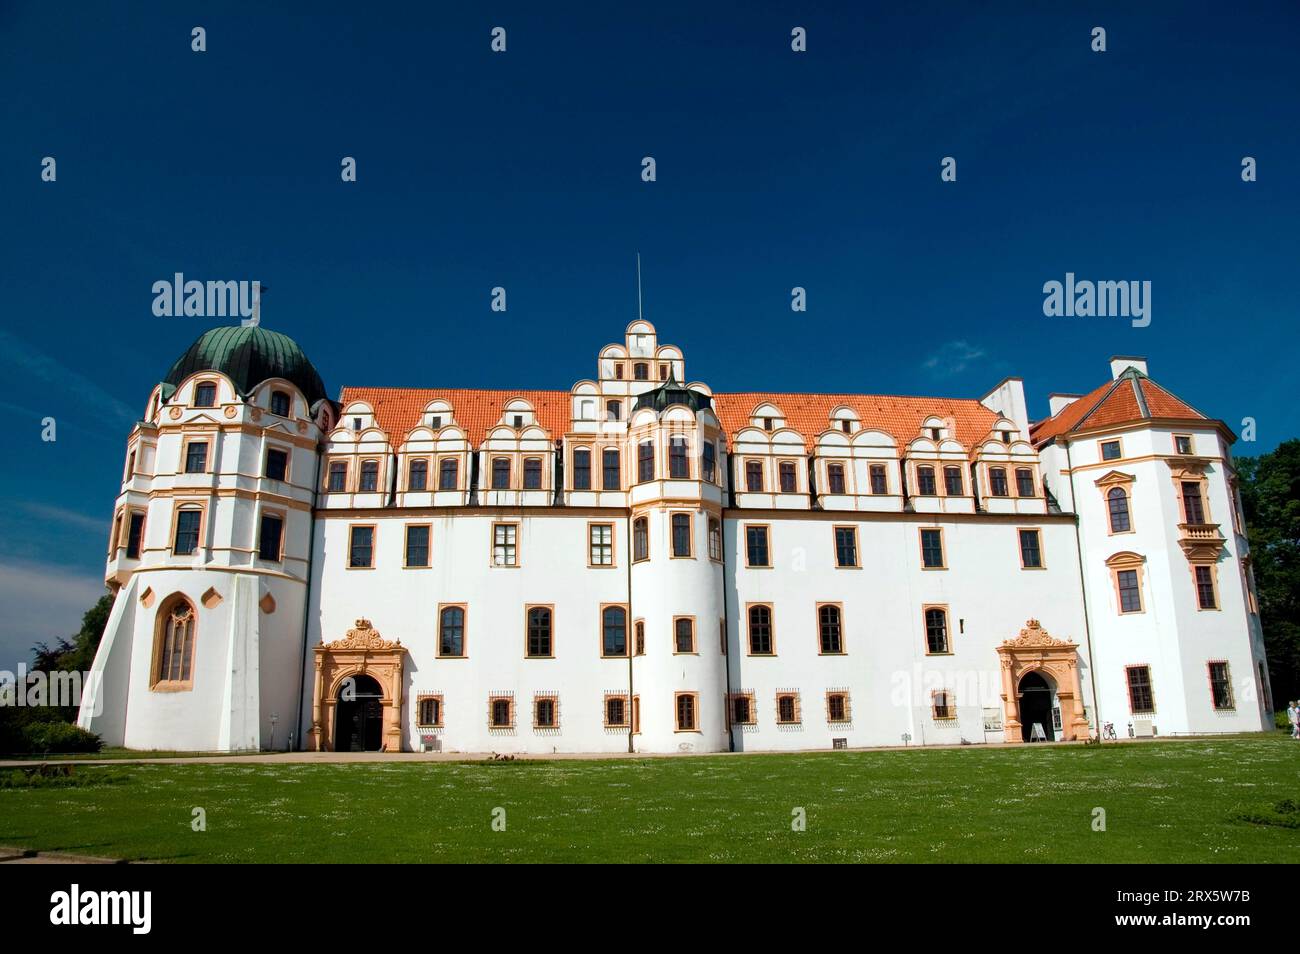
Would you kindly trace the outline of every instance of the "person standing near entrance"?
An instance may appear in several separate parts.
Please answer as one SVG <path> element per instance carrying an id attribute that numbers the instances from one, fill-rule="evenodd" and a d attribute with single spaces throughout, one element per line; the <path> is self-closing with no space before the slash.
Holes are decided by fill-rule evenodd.
<path id="1" fill-rule="evenodd" d="M 1288 706 L 1288 718 L 1292 729 L 1291 737 L 1294 739 L 1300 739 L 1300 704 L 1295 701 L 1291 701 Z"/>

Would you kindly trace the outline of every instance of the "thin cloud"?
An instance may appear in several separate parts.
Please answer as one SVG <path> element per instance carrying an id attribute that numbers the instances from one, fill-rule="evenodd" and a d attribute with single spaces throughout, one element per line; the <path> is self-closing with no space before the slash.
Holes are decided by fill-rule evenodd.
<path id="1" fill-rule="evenodd" d="M 120 418 L 125 423 L 133 423 L 139 419 L 140 413 L 115 397 L 83 375 L 73 370 L 19 338 L 0 329 L 0 358 L 15 368 L 19 374 L 24 373 L 31 375 L 94 408 L 108 411 Z"/>
<path id="2" fill-rule="evenodd" d="M 984 358 L 987 354 L 984 350 L 963 340 L 954 340 L 944 344 L 933 354 L 923 362 L 922 367 L 936 377 L 947 377 L 959 374 L 972 364 Z"/>
<path id="3" fill-rule="evenodd" d="M 78 512 L 55 506 L 23 501 L 19 506 L 30 515 L 41 520 L 58 522 L 72 527 L 99 532 L 105 532 L 108 525 L 107 520 Z"/>
<path id="4" fill-rule="evenodd" d="M 6 560 L 0 563 L 0 605 L 6 609 L 0 616 L 0 668 L 13 671 L 18 662 L 32 663 L 32 646 L 42 642 L 54 645 L 60 638 L 68 638 L 79 630 L 83 616 L 106 591 L 104 582 L 89 574 L 47 564 Z"/>

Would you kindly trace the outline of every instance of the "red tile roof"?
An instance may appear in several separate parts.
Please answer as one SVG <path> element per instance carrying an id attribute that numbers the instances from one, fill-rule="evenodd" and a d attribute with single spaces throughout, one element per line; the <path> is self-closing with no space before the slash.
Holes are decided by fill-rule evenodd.
<path id="1" fill-rule="evenodd" d="M 433 400 L 446 400 L 451 406 L 454 419 L 465 430 L 472 445 L 480 445 L 489 429 L 501 421 L 504 405 L 514 398 L 522 398 L 530 403 L 536 412 L 538 421 L 555 439 L 559 439 L 570 429 L 571 395 L 569 391 L 359 387 L 344 387 L 339 400 L 345 406 L 354 401 L 364 401 L 374 409 L 377 425 L 386 432 L 395 448 L 404 442 L 409 431 L 418 426 L 425 407 Z"/>
<path id="2" fill-rule="evenodd" d="M 760 404 L 770 403 L 782 412 L 788 425 L 804 435 L 806 446 L 811 447 L 816 436 L 831 427 L 831 412 L 841 405 L 854 411 L 865 428 L 879 429 L 893 436 L 901 447 L 920 435 L 922 422 L 931 415 L 954 421 L 952 436 L 969 449 L 992 432 L 998 415 L 973 399 L 934 398 L 887 395 L 775 393 L 769 392 L 714 394 L 714 404 L 724 429 L 730 437 L 750 425 L 752 413 Z"/>
<path id="3" fill-rule="evenodd" d="M 1065 433 L 1086 429 L 1132 423 L 1153 418 L 1206 421 L 1210 419 L 1137 371 L 1131 369 L 1116 379 L 1106 383 L 1071 403 L 1054 416 L 1031 425 L 1032 439 L 1038 447 Z"/>

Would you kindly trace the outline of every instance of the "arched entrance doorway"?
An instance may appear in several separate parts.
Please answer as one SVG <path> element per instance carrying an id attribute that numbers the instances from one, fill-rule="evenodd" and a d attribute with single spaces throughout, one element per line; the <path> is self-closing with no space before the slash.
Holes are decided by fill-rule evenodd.
<path id="1" fill-rule="evenodd" d="M 316 646 L 312 717 L 308 746 L 311 750 L 360 751 L 402 751 L 403 649 L 399 641 L 384 640 L 367 619 L 360 619 L 344 638 Z"/>
<path id="2" fill-rule="evenodd" d="M 344 679 L 337 695 L 336 724 L 334 751 L 378 751 L 382 748 L 383 694 L 380 685 L 371 677 L 363 674 L 359 674 Z"/>
<path id="3" fill-rule="evenodd" d="M 1018 684 L 1019 708 L 1022 736 L 1022 741 L 1033 741 L 1033 730 L 1035 725 L 1041 726 L 1046 741 L 1055 741 L 1052 716 L 1053 700 L 1053 688 L 1040 672 L 1032 671 L 1025 674 Z"/>

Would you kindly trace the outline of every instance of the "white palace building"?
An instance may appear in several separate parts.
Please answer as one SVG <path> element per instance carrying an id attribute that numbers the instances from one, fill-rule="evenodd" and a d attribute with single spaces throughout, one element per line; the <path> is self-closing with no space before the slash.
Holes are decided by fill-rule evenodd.
<path id="1" fill-rule="evenodd" d="M 702 752 L 1085 739 L 1111 722 L 1119 736 L 1257 731 L 1272 725 L 1264 650 L 1227 429 L 1153 382 L 1142 358 L 1112 358 L 1110 380 L 1086 395 L 1050 395 L 1050 416 L 1031 423 L 1021 379 L 1008 378 L 979 400 L 855 394 L 719 393 L 688 377 L 684 355 L 640 319 L 598 353 L 594 377 L 558 391 L 345 387 L 335 402 L 296 343 L 262 327 L 223 327 L 205 332 L 171 368 L 130 434 L 108 550 L 107 581 L 117 594 L 79 722 L 113 744 L 139 749 L 218 751 L 281 749 L 488 752 Z"/>

